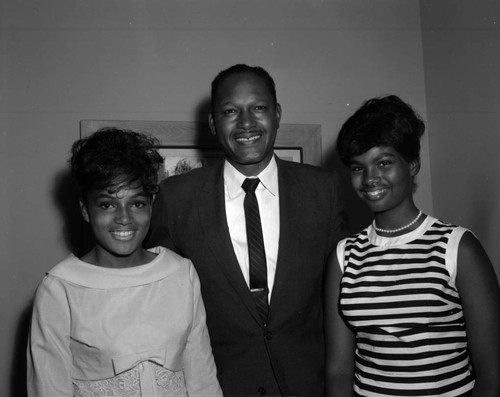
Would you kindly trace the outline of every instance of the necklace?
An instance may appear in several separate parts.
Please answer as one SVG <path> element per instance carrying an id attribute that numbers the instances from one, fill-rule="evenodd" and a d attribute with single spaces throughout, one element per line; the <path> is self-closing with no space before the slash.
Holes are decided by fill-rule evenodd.
<path id="1" fill-rule="evenodd" d="M 374 220 L 372 225 L 374 229 L 378 232 L 381 232 L 390 234 L 397 233 L 404 230 L 409 228 L 417 222 L 422 215 L 423 214 L 421 210 L 420 210 L 416 217 L 408 224 L 402 227 L 395 229 L 382 229 L 377 227 Z"/>

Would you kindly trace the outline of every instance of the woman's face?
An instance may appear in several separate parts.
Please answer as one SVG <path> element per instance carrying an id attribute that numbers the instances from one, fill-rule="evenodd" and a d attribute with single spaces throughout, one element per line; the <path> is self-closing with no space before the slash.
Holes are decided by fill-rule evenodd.
<path id="1" fill-rule="evenodd" d="M 374 213 L 384 212 L 407 205 L 412 203 L 413 185 L 414 176 L 419 172 L 419 161 L 408 163 L 392 146 L 378 146 L 370 149 L 364 153 L 351 159 L 350 167 L 351 183 L 358 196 L 363 200 Z"/>
<path id="2" fill-rule="evenodd" d="M 141 188 L 125 188 L 111 194 L 107 189 L 92 192 L 87 195 L 85 203 L 81 202 L 81 208 L 84 219 L 89 223 L 96 242 L 95 250 L 96 256 L 101 262 L 95 264 L 107 267 L 126 267 L 135 265 L 140 261 L 143 254 L 142 243 L 148 232 L 151 218 L 152 206 L 152 198 Z"/>

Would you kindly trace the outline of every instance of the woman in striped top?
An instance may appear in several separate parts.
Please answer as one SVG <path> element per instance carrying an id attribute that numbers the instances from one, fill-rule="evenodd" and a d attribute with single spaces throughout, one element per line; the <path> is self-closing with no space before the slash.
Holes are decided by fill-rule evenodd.
<path id="1" fill-rule="evenodd" d="M 327 271 L 325 309 L 327 352 L 327 396 L 453 396 L 500 397 L 500 290 L 493 267 L 480 243 L 470 231 L 441 221 L 418 210 L 413 200 L 414 180 L 420 168 L 420 140 L 425 128 L 424 123 L 411 107 L 395 95 L 368 100 L 343 126 L 338 137 L 337 146 L 342 161 L 349 167 L 353 188 L 374 214 L 374 222 L 359 233 L 340 241 Z"/>

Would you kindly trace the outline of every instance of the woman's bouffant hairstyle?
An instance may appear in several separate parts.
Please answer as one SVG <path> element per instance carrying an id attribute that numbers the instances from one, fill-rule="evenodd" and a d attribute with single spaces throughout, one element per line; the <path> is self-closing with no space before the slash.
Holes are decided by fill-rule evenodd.
<path id="1" fill-rule="evenodd" d="M 69 160 L 72 175 L 80 187 L 83 198 L 92 191 L 107 189 L 111 193 L 115 193 L 121 189 L 129 187 L 137 188 L 142 187 L 151 197 L 159 191 L 158 174 L 164 160 L 155 147 L 159 145 L 159 141 L 155 138 L 142 133 L 114 128 L 103 128 L 89 136 L 76 141 L 71 147 L 71 156 Z"/>
<path id="2" fill-rule="evenodd" d="M 407 162 L 420 161 L 420 140 L 425 130 L 424 122 L 411 106 L 401 100 L 398 96 L 388 95 L 367 100 L 343 125 L 337 139 L 337 150 L 342 161 L 345 165 L 349 165 L 353 157 L 359 156 L 374 147 L 381 146 L 389 146 L 394 148 Z"/>

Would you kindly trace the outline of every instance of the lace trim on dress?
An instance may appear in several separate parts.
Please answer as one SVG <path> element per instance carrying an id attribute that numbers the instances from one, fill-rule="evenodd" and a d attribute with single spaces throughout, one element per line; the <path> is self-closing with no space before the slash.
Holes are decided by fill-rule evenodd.
<path id="1" fill-rule="evenodd" d="M 182 371 L 173 372 L 154 363 L 150 362 L 143 362 L 135 367 L 114 377 L 102 380 L 91 381 L 73 380 L 73 397 L 177 397 L 184 397 L 188 395 L 185 386 L 184 375 Z M 140 366 L 148 366 L 152 373 L 154 380 L 152 385 L 141 385 L 141 382 L 146 383 L 151 380 L 141 377 L 141 373 Z M 155 394 L 145 393 L 144 389 L 149 389 Z"/>

